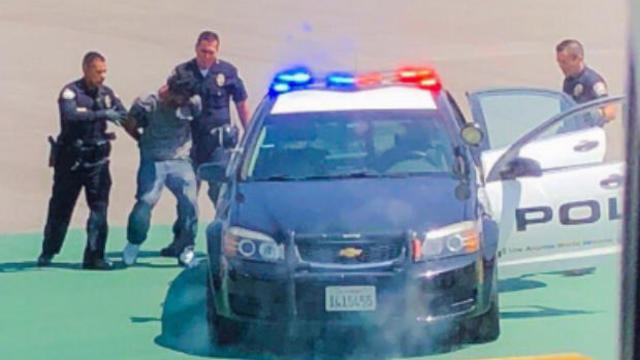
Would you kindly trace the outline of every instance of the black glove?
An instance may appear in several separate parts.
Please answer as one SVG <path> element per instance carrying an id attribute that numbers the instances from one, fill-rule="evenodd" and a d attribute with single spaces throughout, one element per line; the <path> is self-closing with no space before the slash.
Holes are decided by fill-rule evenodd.
<path id="1" fill-rule="evenodd" d="M 104 113 L 105 117 L 110 121 L 111 121 L 117 125 L 120 126 L 122 125 L 122 120 L 124 116 L 123 114 L 113 109 L 106 109 Z"/>

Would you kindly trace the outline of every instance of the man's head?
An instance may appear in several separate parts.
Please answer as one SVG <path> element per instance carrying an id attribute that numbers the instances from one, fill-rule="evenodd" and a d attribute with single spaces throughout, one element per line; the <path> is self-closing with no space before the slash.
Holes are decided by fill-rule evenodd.
<path id="1" fill-rule="evenodd" d="M 198 37 L 195 47 L 197 64 L 200 69 L 206 69 L 210 68 L 217 59 L 217 55 L 218 53 L 220 40 L 218 35 L 214 32 L 210 31 L 202 31 Z"/>
<path id="2" fill-rule="evenodd" d="M 573 39 L 567 39 L 559 43 L 556 47 L 556 57 L 558 64 L 565 76 L 572 76 L 577 74 L 584 69 L 584 52 L 582 44 L 578 41 Z"/>
<path id="3" fill-rule="evenodd" d="M 107 70 L 105 57 L 99 53 L 94 51 L 90 51 L 83 56 L 82 66 L 84 77 L 85 82 L 91 87 L 97 87 L 101 85 L 104 81 L 106 77 Z"/>
<path id="4" fill-rule="evenodd" d="M 177 106 L 181 106 L 187 103 L 192 96 L 196 94 L 196 80 L 190 72 L 178 70 L 167 79 L 166 88 L 166 92 L 164 96 L 166 100 L 170 105 Z"/>

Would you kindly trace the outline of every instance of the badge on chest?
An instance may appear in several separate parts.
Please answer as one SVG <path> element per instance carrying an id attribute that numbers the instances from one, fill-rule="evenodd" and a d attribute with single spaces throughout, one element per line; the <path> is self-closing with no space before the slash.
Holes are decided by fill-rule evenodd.
<path id="1" fill-rule="evenodd" d="M 225 83 L 226 79 L 224 73 L 218 73 L 215 78 L 215 81 L 218 87 L 223 87 Z"/>

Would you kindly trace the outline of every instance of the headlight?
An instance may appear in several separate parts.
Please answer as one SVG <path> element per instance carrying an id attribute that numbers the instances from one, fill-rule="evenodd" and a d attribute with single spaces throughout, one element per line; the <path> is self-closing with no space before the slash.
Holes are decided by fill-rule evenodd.
<path id="1" fill-rule="evenodd" d="M 282 244 L 277 244 L 273 238 L 265 234 L 258 232 L 238 227 L 230 227 L 224 234 L 224 252 L 227 257 L 269 262 L 277 262 L 284 259 L 284 248 Z"/>
<path id="2" fill-rule="evenodd" d="M 480 246 L 481 226 L 479 222 L 473 221 L 466 221 L 453 224 L 437 229 L 426 232 L 422 238 L 416 235 L 412 241 L 413 258 L 415 262 L 429 259 L 473 253 L 479 250 Z"/>

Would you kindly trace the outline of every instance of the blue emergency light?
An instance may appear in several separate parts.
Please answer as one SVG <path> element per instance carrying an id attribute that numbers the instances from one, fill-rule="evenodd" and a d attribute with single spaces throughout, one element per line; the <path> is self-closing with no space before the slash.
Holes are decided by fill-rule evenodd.
<path id="1" fill-rule="evenodd" d="M 303 87 L 312 84 L 314 80 L 311 71 L 304 67 L 299 67 L 280 72 L 275 75 L 270 88 L 271 93 L 279 94 L 282 93 L 287 92 L 295 88 Z"/>
<path id="2" fill-rule="evenodd" d="M 306 68 L 302 67 L 283 71 L 277 74 L 274 79 L 274 82 L 285 83 L 292 85 L 307 85 L 313 83 L 313 77 L 310 71 Z"/>
<path id="3" fill-rule="evenodd" d="M 326 78 L 326 85 L 329 87 L 351 87 L 356 85 L 356 80 L 355 76 L 349 73 L 339 72 L 329 74 Z"/>

